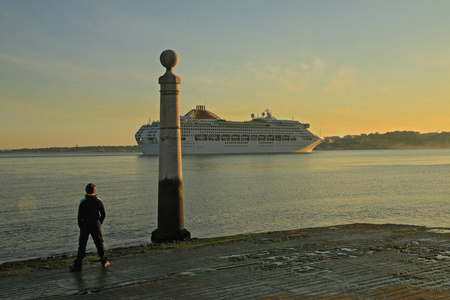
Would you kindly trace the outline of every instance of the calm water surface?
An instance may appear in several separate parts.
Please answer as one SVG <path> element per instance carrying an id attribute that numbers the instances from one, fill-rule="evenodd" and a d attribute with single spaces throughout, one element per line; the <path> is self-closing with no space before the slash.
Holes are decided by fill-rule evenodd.
<path id="1" fill-rule="evenodd" d="M 357 222 L 414 224 L 435 227 L 450 227 L 450 149 L 437 150 L 376 150 L 354 151 L 320 151 L 310 154 L 197 156 L 183 156 L 183 175 L 185 226 L 194 237 L 210 237 L 252 232 L 258 232 L 353 223 Z M 0 159 L 1 180 L 0 185 L 0 262 L 76 253 L 78 234 L 76 217 L 79 201 L 83 198 L 85 184 L 93 181 L 98 187 L 98 195 L 105 204 L 107 215 L 103 228 L 106 249 L 150 243 L 151 231 L 156 229 L 157 214 L 158 158 L 132 154 L 31 154 L 23 155 L 1 154 Z M 95 249 L 91 240 L 89 250 Z"/>

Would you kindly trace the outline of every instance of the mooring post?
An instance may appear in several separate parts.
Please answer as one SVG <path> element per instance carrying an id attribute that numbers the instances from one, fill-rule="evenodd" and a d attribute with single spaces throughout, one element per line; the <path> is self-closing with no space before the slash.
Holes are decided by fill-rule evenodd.
<path id="1" fill-rule="evenodd" d="M 190 238 L 190 232 L 184 228 L 183 194 L 182 181 L 181 137 L 179 106 L 179 90 L 180 78 L 172 72 L 172 68 L 176 66 L 178 62 L 178 56 L 176 52 L 172 50 L 164 50 L 160 57 L 161 64 L 167 69 L 165 74 L 159 78 L 159 83 L 161 87 L 160 94 L 160 126 L 159 179 L 158 202 L 158 228 L 152 232 L 151 240 L 154 242 L 163 242 L 179 240 L 184 240 Z"/>

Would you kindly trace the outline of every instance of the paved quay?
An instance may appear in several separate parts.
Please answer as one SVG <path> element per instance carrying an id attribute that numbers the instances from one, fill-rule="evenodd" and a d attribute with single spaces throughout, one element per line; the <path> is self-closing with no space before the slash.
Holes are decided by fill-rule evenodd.
<path id="1" fill-rule="evenodd" d="M 277 232 L 238 237 L 224 242 L 200 243 L 209 239 L 201 239 L 188 243 L 184 247 L 157 249 L 143 253 L 125 256 L 112 260 L 110 268 L 102 269 L 99 264 L 85 264 L 82 272 L 72 274 L 66 267 L 1 277 L 0 290 L 0 299 L 243 299 L 450 299 L 450 231 L 403 225 L 386 225 L 355 224 L 349 225 Z"/>

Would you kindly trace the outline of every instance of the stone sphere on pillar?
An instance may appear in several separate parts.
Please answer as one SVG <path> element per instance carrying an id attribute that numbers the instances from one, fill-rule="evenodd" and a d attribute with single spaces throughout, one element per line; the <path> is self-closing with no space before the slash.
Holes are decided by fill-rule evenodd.
<path id="1" fill-rule="evenodd" d="M 169 70 L 170 70 L 177 65 L 179 59 L 177 54 L 175 51 L 171 50 L 167 50 L 163 51 L 160 57 L 160 61 L 163 66 Z"/>

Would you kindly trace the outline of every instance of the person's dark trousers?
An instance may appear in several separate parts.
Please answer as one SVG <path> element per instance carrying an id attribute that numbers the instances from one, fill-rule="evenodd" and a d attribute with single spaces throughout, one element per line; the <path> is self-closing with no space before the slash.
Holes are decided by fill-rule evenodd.
<path id="1" fill-rule="evenodd" d="M 74 262 L 75 267 L 81 267 L 83 260 L 86 254 L 86 248 L 89 235 L 91 235 L 93 239 L 96 246 L 99 257 L 102 264 L 106 263 L 107 259 L 105 256 L 105 252 L 103 242 L 102 234 L 100 225 L 97 225 L 84 228 L 80 228 L 79 245 L 78 251 L 77 258 Z"/>

